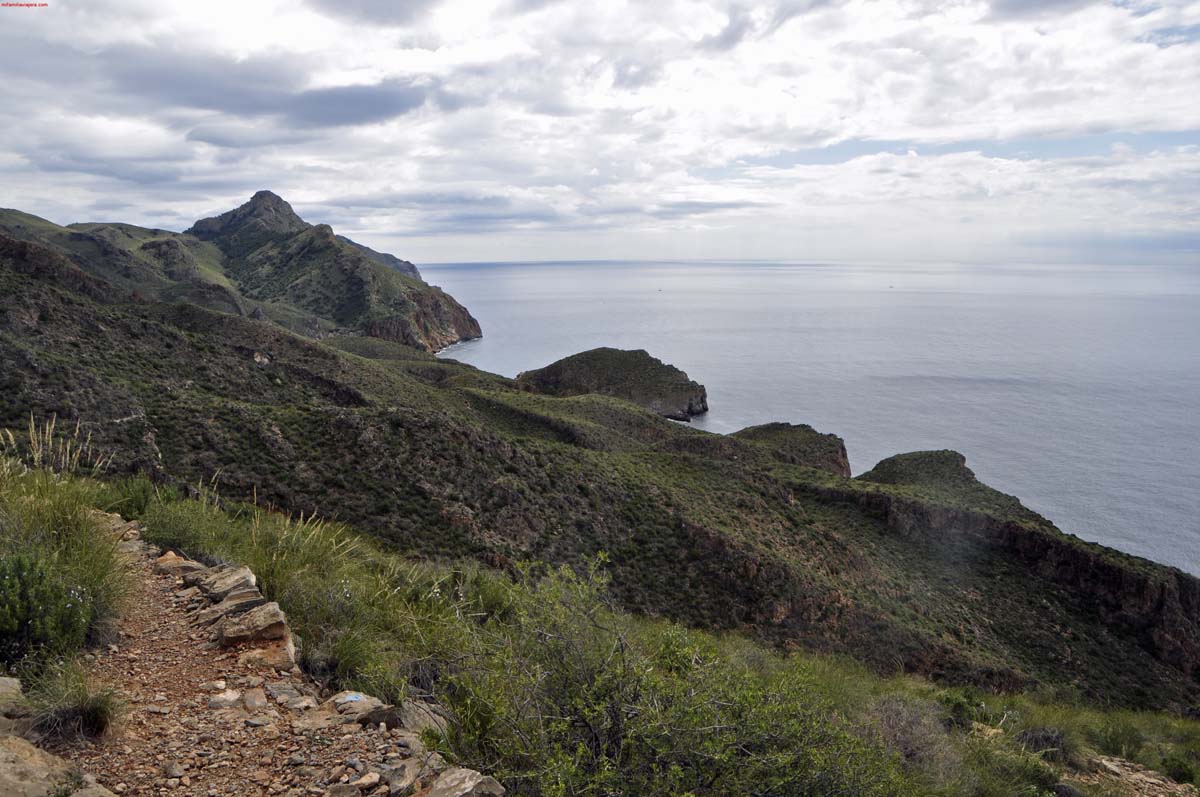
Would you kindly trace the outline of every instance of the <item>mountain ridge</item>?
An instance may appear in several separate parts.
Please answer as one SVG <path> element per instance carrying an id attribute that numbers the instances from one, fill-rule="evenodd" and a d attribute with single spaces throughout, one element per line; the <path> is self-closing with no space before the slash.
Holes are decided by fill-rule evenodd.
<path id="1" fill-rule="evenodd" d="M 258 191 L 246 203 L 222 214 L 200 220 L 182 233 L 118 223 L 76 223 L 64 227 L 17 210 L 0 209 L 0 233 L 53 248 L 92 274 L 144 298 L 169 301 L 184 300 L 222 312 L 264 318 L 313 338 L 333 334 L 358 334 L 389 338 L 431 351 L 483 334 L 476 320 L 452 296 L 423 282 L 415 266 L 335 234 L 328 225 L 312 225 L 300 218 L 286 201 L 271 191 Z"/>

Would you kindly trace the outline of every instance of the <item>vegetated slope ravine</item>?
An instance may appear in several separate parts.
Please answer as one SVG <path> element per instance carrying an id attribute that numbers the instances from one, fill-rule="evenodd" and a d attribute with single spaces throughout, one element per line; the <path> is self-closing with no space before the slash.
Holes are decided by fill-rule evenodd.
<path id="1" fill-rule="evenodd" d="M 421 312 L 411 316 L 340 276 L 349 254 L 313 257 L 338 243 L 327 230 L 299 225 L 282 201 L 258 196 L 245 207 L 198 225 L 183 245 L 223 269 L 203 289 L 222 288 L 264 312 L 228 312 L 158 273 L 139 277 L 139 260 L 117 269 L 104 246 L 89 237 L 84 252 L 25 218 L 21 238 L 0 238 L 0 426 L 20 426 L 29 415 L 83 420 L 99 442 L 119 453 L 115 465 L 169 482 L 215 481 L 224 495 L 347 520 L 403 551 L 429 557 L 470 556 L 504 570 L 525 559 L 578 565 L 603 550 L 611 557 L 614 593 L 627 609 L 707 627 L 744 629 L 781 645 L 847 653 L 884 672 L 905 671 L 1002 690 L 1038 685 L 1071 690 L 1097 703 L 1182 710 L 1196 704 L 1200 631 L 1197 581 L 1184 573 L 1067 536 L 1014 499 L 981 485 L 953 454 L 934 452 L 881 465 L 873 477 L 847 478 L 841 441 L 803 426 L 718 436 L 683 427 L 624 400 L 596 395 L 548 396 L 402 343 L 437 347 L 431 329 L 460 329 L 462 318 L 434 292 L 433 306 L 405 294 Z"/>

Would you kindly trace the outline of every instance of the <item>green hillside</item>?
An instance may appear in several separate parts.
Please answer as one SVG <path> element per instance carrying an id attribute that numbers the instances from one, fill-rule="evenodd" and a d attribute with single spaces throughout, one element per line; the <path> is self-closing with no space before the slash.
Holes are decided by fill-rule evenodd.
<path id="1" fill-rule="evenodd" d="M 688 428 L 618 398 L 590 394 L 565 398 L 528 393 L 513 382 L 388 340 L 357 336 L 308 339 L 267 321 L 131 293 L 70 254 L 0 237 L 0 426 L 22 427 L 30 415 L 80 421 L 117 456 L 114 466 L 172 484 L 216 483 L 224 496 L 349 521 L 395 550 L 418 557 L 469 557 L 506 572 L 527 560 L 583 566 L 603 551 L 611 560 L 611 592 L 626 610 L 714 629 L 741 629 L 778 646 L 851 655 L 881 673 L 907 672 L 998 691 L 1042 687 L 1098 704 L 1182 710 L 1197 700 L 1196 665 L 1200 658 L 1200 587 L 1189 575 L 1067 536 L 1012 498 L 985 487 L 943 455 L 914 455 L 883 464 L 871 476 L 850 480 L 829 464 L 841 441 L 804 431 L 768 430 L 723 437 Z M 281 244 L 252 230 L 223 237 L 226 274 L 246 296 L 301 298 L 307 253 L 272 260 L 275 277 L 257 284 L 256 253 L 280 252 L 302 241 L 322 247 L 326 232 L 304 227 Z"/>

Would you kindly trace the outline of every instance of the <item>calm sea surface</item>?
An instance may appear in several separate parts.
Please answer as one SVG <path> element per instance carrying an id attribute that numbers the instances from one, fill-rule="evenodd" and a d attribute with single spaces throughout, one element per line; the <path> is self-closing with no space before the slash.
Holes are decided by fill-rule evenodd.
<path id="1" fill-rule="evenodd" d="M 896 452 L 942 448 L 961 450 L 980 479 L 1021 499 L 1071 533 L 1200 574 L 1200 267 L 916 267 L 702 262 L 698 263 L 525 263 L 422 266 L 423 275 L 461 300 L 481 322 L 485 338 L 453 347 L 443 354 L 508 377 L 591 347 L 644 348 L 707 386 L 711 411 L 695 425 L 720 434 L 772 420 L 807 423 L 845 438 L 855 474 Z"/>

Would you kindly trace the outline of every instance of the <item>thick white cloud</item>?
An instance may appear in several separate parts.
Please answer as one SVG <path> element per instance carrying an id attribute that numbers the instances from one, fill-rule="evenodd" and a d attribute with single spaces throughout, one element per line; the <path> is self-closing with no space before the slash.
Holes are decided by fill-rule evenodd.
<path id="1" fill-rule="evenodd" d="M 63 222 L 106 217 L 175 228 L 271 187 L 312 219 L 413 260 L 628 257 L 1030 260 L 1200 258 L 1200 3 L 1194 2 L 854 1 L 786 0 L 771 3 L 677 0 L 586 3 L 573 0 L 456 0 L 405 2 L 75 2 L 38 9 L 0 9 L 1 202 Z"/>

